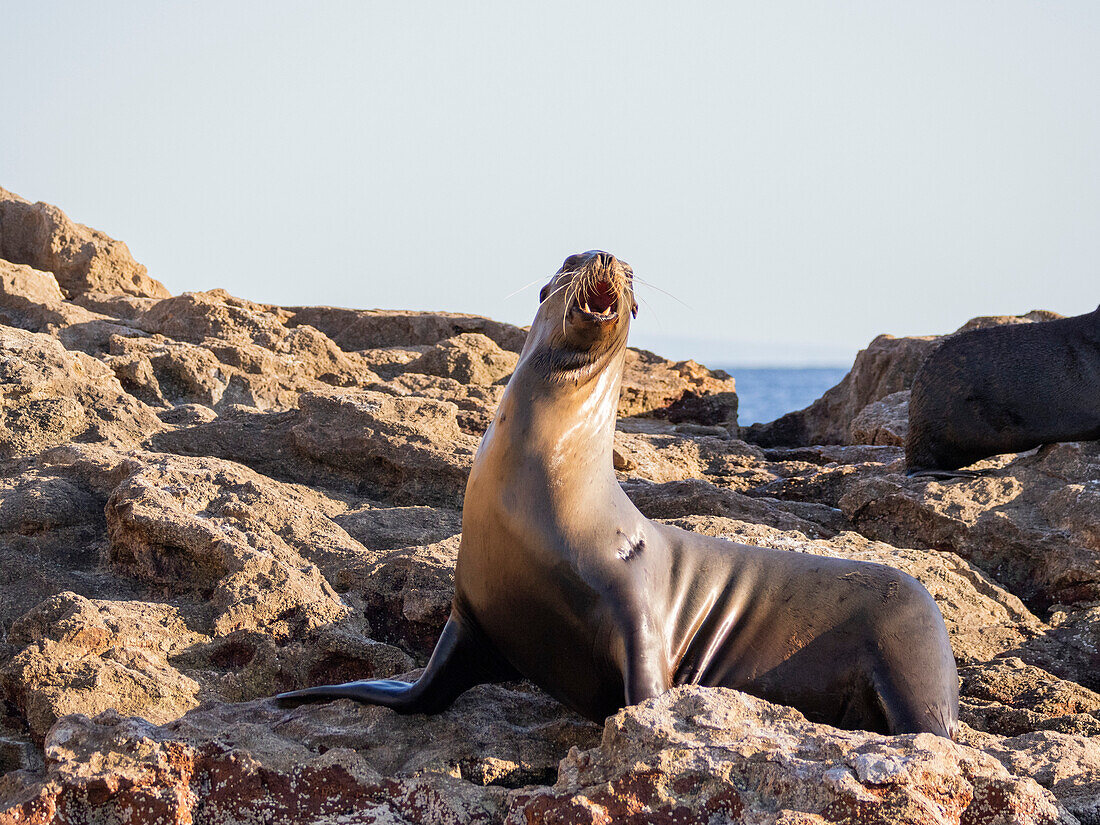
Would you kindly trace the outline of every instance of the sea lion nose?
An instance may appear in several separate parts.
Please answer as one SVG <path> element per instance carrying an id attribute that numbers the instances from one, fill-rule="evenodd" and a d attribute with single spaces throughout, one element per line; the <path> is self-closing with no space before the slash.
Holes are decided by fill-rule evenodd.
<path id="1" fill-rule="evenodd" d="M 591 250 L 585 255 L 590 257 L 590 262 L 600 268 L 606 268 L 611 267 L 617 263 L 615 256 L 608 252 L 601 250 Z"/>

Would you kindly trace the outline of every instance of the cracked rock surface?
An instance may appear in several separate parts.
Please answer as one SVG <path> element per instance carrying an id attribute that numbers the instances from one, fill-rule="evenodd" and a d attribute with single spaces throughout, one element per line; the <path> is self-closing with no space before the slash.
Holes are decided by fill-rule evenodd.
<path id="1" fill-rule="evenodd" d="M 344 700 L 283 710 L 269 696 L 305 684 L 415 674 L 425 664 L 450 607 L 466 476 L 524 340 L 524 329 L 469 314 L 268 306 L 214 291 L 172 296 L 114 239 L 70 220 L 60 209 L 0 193 L 0 822 L 613 823 L 1100 823 L 1100 443 L 1072 443 L 986 460 L 980 477 L 940 482 L 905 478 L 902 459 L 909 380 L 936 338 L 875 338 L 842 382 L 805 410 L 740 431 L 734 379 L 690 361 L 673 362 L 637 349 L 628 354 L 614 462 L 623 488 L 647 516 L 696 531 L 772 548 L 885 563 L 919 578 L 940 605 L 960 670 L 962 725 L 958 743 L 926 735 L 889 737 L 810 724 L 795 711 L 724 689 L 681 688 L 592 725 L 526 682 L 478 686 L 439 716 L 406 716 Z M 972 325 L 1043 322 L 1050 313 L 975 320 Z"/>

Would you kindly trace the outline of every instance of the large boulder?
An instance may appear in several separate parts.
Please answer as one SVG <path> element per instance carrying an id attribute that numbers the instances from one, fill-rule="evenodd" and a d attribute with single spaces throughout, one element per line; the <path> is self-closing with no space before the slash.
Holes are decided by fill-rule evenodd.
<path id="1" fill-rule="evenodd" d="M 949 549 L 976 563 L 1023 599 L 1039 607 L 1100 599 L 1100 464 L 1100 443 L 1068 443 L 1049 446 L 1012 460 L 1003 456 L 976 465 L 989 471 L 980 478 L 939 481 L 906 477 L 895 472 L 851 478 L 838 502 L 842 511 L 863 534 L 900 546 Z"/>
<path id="2" fill-rule="evenodd" d="M 167 297 L 170 293 L 161 283 L 148 276 L 146 268 L 134 260 L 125 244 L 99 231 L 71 221 L 58 207 L 41 202 L 33 203 L 0 188 L 0 258 L 53 273 L 65 295 L 70 298 L 85 292 L 93 291 L 151 297 Z"/>
<path id="3" fill-rule="evenodd" d="M 359 310 L 328 307 L 287 307 L 289 326 L 306 324 L 321 330 L 346 352 L 387 347 L 412 346 L 431 346 L 464 333 L 478 333 L 490 338 L 502 349 L 516 353 L 522 348 L 526 335 L 525 329 L 480 316 L 457 313 L 404 311 L 398 310 Z"/>
<path id="4" fill-rule="evenodd" d="M 863 825 L 990 823 L 1071 823 L 1075 821 L 1051 793 L 1032 779 L 1017 779 L 995 757 L 929 734 L 887 737 L 860 732 L 842 732 L 807 722 L 800 714 L 727 689 L 677 688 L 660 697 L 619 712 L 607 721 L 600 747 L 587 751 L 572 750 L 560 766 L 558 782 L 552 787 L 516 793 L 506 823 L 642 823 L 658 821 L 705 825 L 713 822 L 796 823 L 858 822 Z"/>
<path id="5" fill-rule="evenodd" d="M 742 429 L 741 438 L 766 447 L 850 443 L 849 430 L 856 417 L 867 405 L 908 389 L 917 370 L 938 339 L 931 336 L 896 338 L 890 335 L 880 335 L 857 354 L 853 367 L 839 383 L 805 409 L 789 413 L 769 423 L 758 423 Z"/>

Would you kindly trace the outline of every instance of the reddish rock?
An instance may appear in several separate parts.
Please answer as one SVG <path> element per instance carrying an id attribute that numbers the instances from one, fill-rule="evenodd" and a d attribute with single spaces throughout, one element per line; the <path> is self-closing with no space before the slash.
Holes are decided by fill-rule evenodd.
<path id="1" fill-rule="evenodd" d="M 620 823 L 746 821 L 759 823 L 832 822 L 891 825 L 898 823 L 1070 823 L 1074 820 L 1049 792 L 1030 779 L 1017 780 L 992 756 L 929 734 L 886 737 L 859 732 L 841 732 L 806 722 L 800 714 L 727 689 L 677 688 L 661 697 L 621 711 L 607 721 L 601 746 L 589 751 L 572 751 L 562 763 L 558 781 L 553 787 L 514 794 L 506 823 Z"/>

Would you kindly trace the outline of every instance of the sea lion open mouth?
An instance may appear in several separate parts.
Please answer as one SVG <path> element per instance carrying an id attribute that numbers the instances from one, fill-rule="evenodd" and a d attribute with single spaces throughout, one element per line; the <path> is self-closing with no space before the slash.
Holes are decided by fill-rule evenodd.
<path id="1" fill-rule="evenodd" d="M 590 320 L 603 321 L 615 320 L 618 316 L 619 291 L 610 279 L 601 279 L 593 283 L 588 283 L 580 288 L 574 301 L 573 308 L 582 313 Z"/>
<path id="2" fill-rule="evenodd" d="M 559 273 L 571 278 L 566 289 L 566 314 L 578 314 L 585 322 L 605 325 L 617 320 L 625 299 L 632 312 L 636 316 L 636 307 L 632 294 L 632 271 L 628 264 L 603 251 L 593 250 L 579 255 L 569 256 Z"/>

